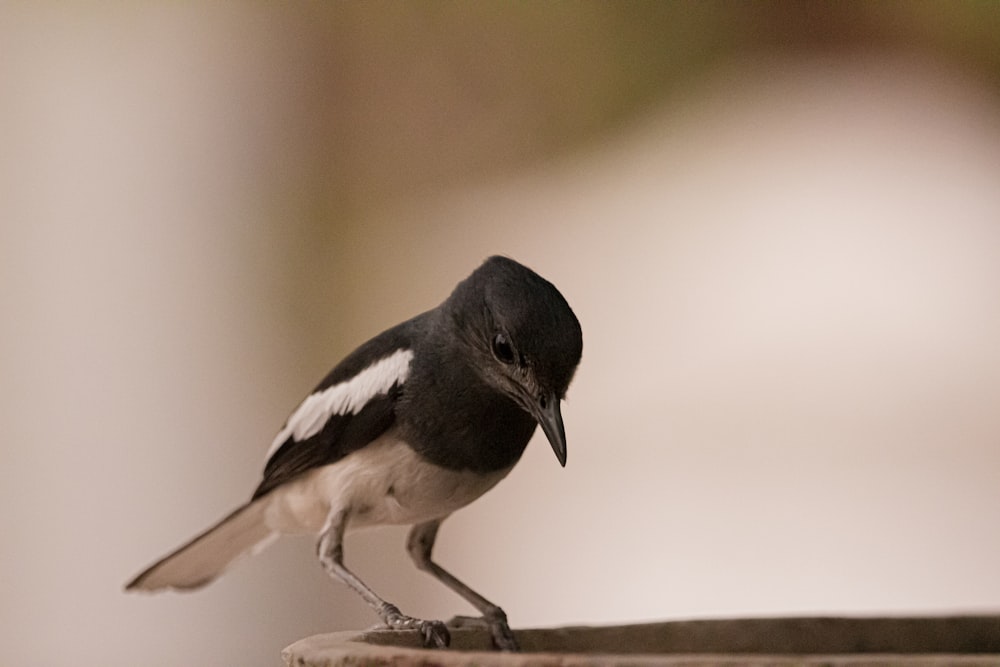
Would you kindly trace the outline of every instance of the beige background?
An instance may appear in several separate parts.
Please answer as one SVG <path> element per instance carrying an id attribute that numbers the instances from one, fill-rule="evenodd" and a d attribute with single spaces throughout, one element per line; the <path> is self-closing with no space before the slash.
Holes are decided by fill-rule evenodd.
<path id="1" fill-rule="evenodd" d="M 30 3 L 0 8 L 0 612 L 0 663 L 23 665 L 276 664 L 279 648 L 312 632 L 369 625 L 375 618 L 349 591 L 325 580 L 308 539 L 284 541 L 196 595 L 125 596 L 120 586 L 143 566 L 228 511 L 254 488 L 268 444 L 286 415 L 334 362 L 367 337 L 441 299 L 488 254 L 508 253 L 558 284 L 584 324 L 585 356 L 565 409 L 570 465 L 561 471 L 540 435 L 506 482 L 444 525 L 439 560 L 506 608 L 515 625 L 594 623 L 706 616 L 1000 610 L 1000 526 L 1000 101 L 990 5 L 899 5 L 894 11 L 778 3 L 645 5 L 415 5 L 218 9 L 157 5 L 61 9 Z M 361 533 L 347 545 L 348 560 L 378 590 L 411 613 L 446 617 L 470 609 L 409 565 L 400 528 Z"/>

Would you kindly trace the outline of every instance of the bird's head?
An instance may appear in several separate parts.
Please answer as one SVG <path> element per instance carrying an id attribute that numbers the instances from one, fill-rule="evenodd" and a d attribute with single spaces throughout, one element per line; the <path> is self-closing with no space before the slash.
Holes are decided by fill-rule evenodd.
<path id="1" fill-rule="evenodd" d="M 465 352 L 470 355 L 474 366 L 485 382 L 508 397 L 536 419 L 548 439 L 561 465 L 565 466 L 567 453 L 565 433 L 560 406 L 582 355 L 582 332 L 579 322 L 567 302 L 554 285 L 523 265 L 505 257 L 495 256 L 487 260 L 465 280 L 459 284 L 444 305 L 444 310 L 457 331 Z"/>

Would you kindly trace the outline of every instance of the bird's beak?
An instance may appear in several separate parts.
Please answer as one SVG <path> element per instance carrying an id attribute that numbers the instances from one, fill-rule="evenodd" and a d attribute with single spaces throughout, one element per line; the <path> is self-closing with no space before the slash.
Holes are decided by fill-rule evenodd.
<path id="1" fill-rule="evenodd" d="M 533 415 L 539 423 L 551 446 L 561 466 L 565 467 L 567 458 L 567 449 L 565 431 L 560 408 L 561 401 L 556 394 L 544 394 L 534 404 Z"/>

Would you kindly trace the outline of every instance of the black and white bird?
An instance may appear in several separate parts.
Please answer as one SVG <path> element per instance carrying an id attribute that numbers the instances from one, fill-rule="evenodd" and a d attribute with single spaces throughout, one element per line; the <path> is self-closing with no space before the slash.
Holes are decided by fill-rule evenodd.
<path id="1" fill-rule="evenodd" d="M 379 596 L 344 565 L 343 537 L 349 529 L 388 524 L 412 525 L 406 546 L 415 564 L 463 597 L 482 613 L 498 649 L 518 650 L 503 610 L 471 589 L 432 560 L 431 553 L 440 524 L 448 515 L 479 497 L 506 476 L 519 459 L 539 424 L 563 467 L 568 453 L 560 406 L 583 353 L 581 326 L 566 300 L 550 282 L 512 259 L 496 256 L 485 261 L 437 307 L 389 329 L 360 346 L 337 365 L 291 415 L 271 445 L 262 479 L 249 501 L 203 533 L 149 567 L 126 586 L 127 590 L 194 589 L 209 583 L 240 556 L 258 552 L 281 534 L 318 534 L 318 557 L 325 570 L 360 594 L 390 629 L 418 629 L 426 646 L 446 647 L 451 640 L 445 623 L 412 618 Z"/>

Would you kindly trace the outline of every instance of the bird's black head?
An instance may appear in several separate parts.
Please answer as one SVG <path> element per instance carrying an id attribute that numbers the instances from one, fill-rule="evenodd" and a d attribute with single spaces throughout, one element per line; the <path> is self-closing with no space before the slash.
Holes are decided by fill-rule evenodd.
<path id="1" fill-rule="evenodd" d="M 508 396 L 536 419 L 541 426 L 562 465 L 566 463 L 566 440 L 560 409 L 561 404 L 582 355 L 582 332 L 579 322 L 567 302 L 554 285 L 523 265 L 505 257 L 495 256 L 487 260 L 455 289 L 442 308 L 457 339 L 480 375 L 488 384 Z"/>

